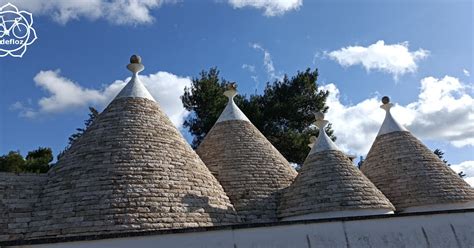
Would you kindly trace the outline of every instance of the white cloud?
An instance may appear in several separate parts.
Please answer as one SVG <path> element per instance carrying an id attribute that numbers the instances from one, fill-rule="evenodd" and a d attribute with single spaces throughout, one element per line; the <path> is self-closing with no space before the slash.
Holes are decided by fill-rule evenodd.
<path id="1" fill-rule="evenodd" d="M 172 0 L 40 0 L 16 0 L 12 2 L 18 7 L 29 11 L 36 15 L 43 15 L 52 17 L 54 21 L 64 24 L 72 20 L 77 20 L 84 18 L 91 20 L 96 20 L 102 18 L 114 24 L 145 24 L 153 22 L 154 18 L 149 12 L 160 7 L 165 3 L 176 2 Z M 0 0 L 0 5 L 2 5 L 12 0 Z"/>
<path id="2" fill-rule="evenodd" d="M 411 115 L 411 118 L 406 116 L 404 121 L 409 129 L 421 137 L 439 140 L 446 140 L 451 142 L 455 146 L 460 147 L 468 145 L 474 145 L 474 100 L 472 96 L 472 89 L 468 84 L 464 84 L 456 78 L 448 76 L 443 77 L 445 78 L 439 79 L 432 77 L 427 77 L 421 80 L 421 87 L 418 101 L 411 103 L 406 106 L 406 114 Z"/>
<path id="3" fill-rule="evenodd" d="M 349 153 L 356 153 L 359 155 L 365 155 L 368 151 L 382 121 L 384 116 L 383 111 L 379 111 L 379 100 L 375 97 L 367 99 L 355 105 L 345 105 L 340 102 L 340 93 L 338 88 L 333 83 L 319 87 L 323 90 L 327 90 L 330 92 L 326 103 L 329 108 L 325 118 L 331 122 L 337 139 L 336 143 L 340 148 Z"/>
<path id="4" fill-rule="evenodd" d="M 263 64 L 265 68 L 267 74 L 270 79 L 282 79 L 282 78 L 281 74 L 276 72 L 271 55 L 268 50 L 267 50 L 257 43 L 250 44 L 250 46 L 256 50 L 262 51 L 264 55 L 264 59 Z"/>
<path id="5" fill-rule="evenodd" d="M 255 67 L 254 65 L 244 64 L 242 65 L 242 69 L 247 70 L 252 73 L 255 73 Z"/>
<path id="6" fill-rule="evenodd" d="M 416 51 L 410 51 L 408 48 L 408 42 L 389 45 L 386 45 L 383 40 L 380 40 L 375 43 L 367 47 L 359 46 L 348 46 L 335 51 L 327 52 L 326 55 L 330 58 L 336 61 L 341 65 L 345 67 L 361 64 L 367 71 L 376 70 L 392 74 L 395 79 L 402 75 L 415 72 L 418 66 L 417 63 L 420 60 L 425 58 L 429 55 L 429 51 L 423 49 L 419 49 Z"/>
<path id="7" fill-rule="evenodd" d="M 42 97 L 38 102 L 39 107 L 41 112 L 50 113 L 61 112 L 72 108 L 81 107 L 87 104 L 95 105 L 106 100 L 106 96 L 102 92 L 91 89 L 87 89 L 68 79 L 60 76 L 60 70 L 54 71 L 40 71 L 34 78 L 35 84 L 52 94 L 46 97 Z"/>
<path id="8" fill-rule="evenodd" d="M 467 182 L 473 187 L 474 187 L 474 161 L 472 160 L 468 160 L 470 161 L 465 161 L 455 165 L 451 165 L 451 167 L 454 171 L 458 173 L 462 171 L 466 175 L 463 179 Z"/>
<path id="9" fill-rule="evenodd" d="M 251 78 L 255 83 L 255 87 L 254 87 L 257 92 L 259 85 L 258 75 L 257 77 L 256 72 L 256 67 L 254 65 L 244 64 L 242 65 L 242 69 L 246 70 L 251 73 L 250 79 Z"/>
<path id="10" fill-rule="evenodd" d="M 428 77 L 421 80 L 421 87 L 417 100 L 404 106 L 396 105 L 392 111 L 395 118 L 416 136 L 422 139 L 448 142 L 457 147 L 474 146 L 474 101 L 469 86 L 460 82 L 457 78 L 446 76 L 440 79 Z M 336 143 L 345 151 L 362 155 L 367 153 L 379 129 L 384 117 L 384 112 L 380 108 L 380 97 L 376 96 L 366 99 L 356 104 L 345 105 L 341 103 L 339 89 L 333 84 L 327 84 L 320 89 L 329 90 L 330 94 L 326 102 L 329 107 L 327 118 L 333 125 L 335 134 L 338 138 Z"/>
<path id="11" fill-rule="evenodd" d="M 467 69 L 463 69 L 463 73 L 466 77 L 470 77 L 470 73 Z"/>
<path id="12" fill-rule="evenodd" d="M 180 0 L 0 0 L 0 6 L 10 2 L 22 9 L 30 11 L 35 15 L 42 15 L 51 17 L 55 21 L 64 25 L 70 21 L 84 18 L 90 20 L 105 19 L 111 23 L 120 25 L 125 24 L 145 24 L 152 23 L 155 19 L 150 12 L 159 8 L 164 4 L 169 3 L 175 3 Z M 264 10 L 264 16 L 272 16 L 281 15 L 288 11 L 297 10 L 302 4 L 302 0 L 229 0 L 228 3 L 235 8 L 251 7 Z"/>
<path id="13" fill-rule="evenodd" d="M 41 71 L 33 78 L 37 85 L 46 91 L 48 95 L 38 100 L 36 109 L 30 104 L 17 102 L 10 106 L 10 109 L 18 111 L 21 117 L 34 118 L 46 114 L 51 114 L 71 111 L 92 106 L 103 108 L 114 98 L 130 79 L 121 80 L 117 80 L 99 90 L 85 88 L 67 78 L 61 76 L 59 70 L 53 71 Z M 191 86 L 191 80 L 186 77 L 180 77 L 167 72 L 159 72 L 152 74 L 140 76 L 141 81 L 143 82 L 154 98 L 158 101 L 162 108 L 176 126 L 181 128 L 184 118 L 189 114 L 183 107 L 180 98 L 184 91 L 184 86 Z"/>
<path id="14" fill-rule="evenodd" d="M 238 8 L 251 7 L 264 10 L 264 16 L 274 16 L 281 15 L 288 11 L 297 10 L 302 6 L 304 0 L 229 0 L 229 4 L 233 6 L 234 8 Z"/>

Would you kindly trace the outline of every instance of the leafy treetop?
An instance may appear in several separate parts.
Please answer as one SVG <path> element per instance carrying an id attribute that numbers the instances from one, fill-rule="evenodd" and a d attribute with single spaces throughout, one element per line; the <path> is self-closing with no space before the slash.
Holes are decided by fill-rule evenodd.
<path id="1" fill-rule="evenodd" d="M 273 145 L 290 161 L 302 165 L 310 149 L 307 145 L 311 136 L 318 136 L 318 129 L 313 125 L 315 112 L 320 111 L 325 112 L 329 109 L 325 104 L 328 95 L 327 91 L 318 90 L 317 80 L 318 74 L 317 70 L 308 69 L 291 77 L 285 76 L 280 80 L 276 80 L 272 83 L 268 82 L 262 95 L 253 94 L 249 96 L 239 95 L 234 98 L 236 103 L 252 122 Z M 212 68 L 207 71 L 202 71 L 198 77 L 193 79 L 192 85 L 186 89 L 181 98 L 184 107 L 193 113 L 185 120 L 184 125 L 194 137 L 192 144 L 194 148 L 198 146 L 215 123 L 227 103 L 227 99 L 223 94 L 227 81 L 219 76 L 218 68 Z M 335 140 L 331 127 L 329 124 L 325 131 Z"/>

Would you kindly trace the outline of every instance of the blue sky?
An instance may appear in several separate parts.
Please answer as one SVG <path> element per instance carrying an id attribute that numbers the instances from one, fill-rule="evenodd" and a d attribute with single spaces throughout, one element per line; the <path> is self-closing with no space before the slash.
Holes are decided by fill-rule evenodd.
<path id="1" fill-rule="evenodd" d="M 38 39 L 29 47 L 22 58 L 0 57 L 0 154 L 16 149 L 25 153 L 40 146 L 52 147 L 55 154 L 65 147 L 68 137 L 86 119 L 89 105 L 102 109 L 120 88 L 129 74 L 125 67 L 131 54 L 141 54 L 146 68 L 143 74 L 147 85 L 178 127 L 186 115 L 178 98 L 184 86 L 202 70 L 216 65 L 226 79 L 238 82 L 240 93 L 248 94 L 262 91 L 265 83 L 286 74 L 291 75 L 308 67 L 319 69 L 319 82 L 323 88 L 332 90 L 327 117 L 334 125 L 338 139 L 337 144 L 350 153 L 364 155 L 371 144 L 383 118 L 383 111 L 378 108 L 380 96 L 388 95 L 398 104 L 393 111 L 395 116 L 431 148 L 441 148 L 450 162 L 474 174 L 474 120 L 472 80 L 473 66 L 473 5 L 471 1 L 378 1 L 280 0 L 276 1 L 242 0 L 201 1 L 193 0 L 171 1 L 147 0 L 134 5 L 132 0 L 111 1 L 97 0 L 77 1 L 73 0 L 29 1 L 9 1 L 18 7 L 31 11 Z M 0 0 L 0 6 L 8 1 Z"/>

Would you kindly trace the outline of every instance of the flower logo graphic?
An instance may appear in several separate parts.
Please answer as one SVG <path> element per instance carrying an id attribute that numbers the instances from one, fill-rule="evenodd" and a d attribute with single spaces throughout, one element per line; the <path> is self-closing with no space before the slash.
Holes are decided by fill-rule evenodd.
<path id="1" fill-rule="evenodd" d="M 0 57 L 4 57 L 10 55 L 13 57 L 22 57 L 27 50 L 27 46 L 33 43 L 37 39 L 36 30 L 32 27 L 33 21 L 32 14 L 26 11 L 19 11 L 17 7 L 10 3 L 8 3 L 1 7 L 0 8 Z"/>

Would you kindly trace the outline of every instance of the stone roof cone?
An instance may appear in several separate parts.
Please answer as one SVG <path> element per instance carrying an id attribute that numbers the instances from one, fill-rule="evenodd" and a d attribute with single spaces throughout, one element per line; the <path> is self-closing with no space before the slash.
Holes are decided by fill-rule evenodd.
<path id="1" fill-rule="evenodd" d="M 351 159 L 341 152 L 325 132 L 325 128 L 328 123 L 324 118 L 323 113 L 317 113 L 315 123 L 319 130 L 318 138 L 314 142 L 311 150 L 293 184 L 287 189 L 282 197 L 279 209 L 279 217 L 285 220 L 294 220 L 339 217 L 369 215 L 393 213 L 394 207 L 384 195 L 352 164 Z"/>
<path id="2" fill-rule="evenodd" d="M 287 161 L 279 152 L 249 120 L 237 106 L 233 99 L 237 93 L 235 84 L 230 84 L 224 94 L 229 98 L 227 105 L 217 121 L 198 148 L 197 152 L 222 185 L 238 213 L 242 218 L 244 222 L 251 223 L 277 221 L 278 192 L 282 189 L 289 186 L 297 174 Z"/>
<path id="3" fill-rule="evenodd" d="M 395 120 L 390 112 L 392 105 L 388 97 L 383 97 L 381 106 L 386 112 L 385 119 L 361 169 L 366 176 L 386 195 L 395 206 L 397 211 L 408 212 L 465 208 L 474 208 L 474 189 L 471 187 L 419 140 L 399 124 Z"/>
<path id="4" fill-rule="evenodd" d="M 140 81 L 138 74 L 144 68 L 138 56 L 133 56 L 128 67 L 133 73 L 131 80 L 85 132 L 81 138 L 76 141 L 52 169 L 39 201 L 35 206 L 36 210 L 28 232 L 31 238 L 53 236 L 95 235 L 105 233 L 113 233 L 234 224 L 240 221 L 222 187 L 175 127 Z"/>

